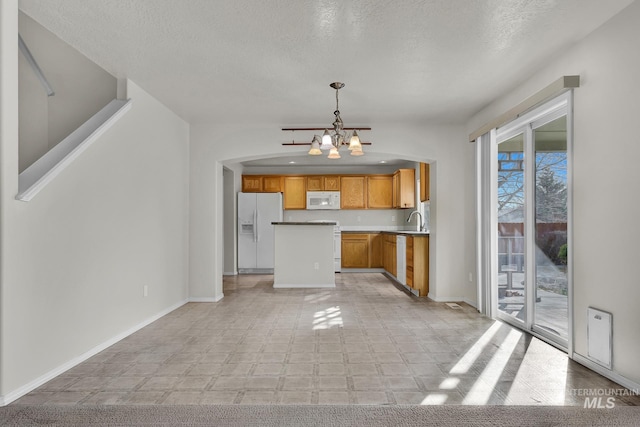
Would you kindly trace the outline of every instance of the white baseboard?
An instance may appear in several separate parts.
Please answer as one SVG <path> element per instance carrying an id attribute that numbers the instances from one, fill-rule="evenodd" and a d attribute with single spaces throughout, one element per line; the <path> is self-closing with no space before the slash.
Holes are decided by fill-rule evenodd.
<path id="1" fill-rule="evenodd" d="M 291 289 L 300 288 L 336 288 L 335 283 L 333 284 L 275 284 L 274 283 L 273 288 L 280 288 L 282 289 L 287 288 Z"/>
<path id="2" fill-rule="evenodd" d="M 467 298 L 463 298 L 462 301 L 471 306 L 477 309 L 477 302 L 475 301 L 473 301 Z"/>
<path id="3" fill-rule="evenodd" d="M 235 276 L 239 274 L 236 272 L 225 272 L 224 271 L 223 276 Z"/>
<path id="4" fill-rule="evenodd" d="M 465 297 L 434 297 L 432 293 L 428 293 L 427 297 L 431 299 L 436 302 L 463 302 L 477 309 L 477 302 Z"/>
<path id="5" fill-rule="evenodd" d="M 626 388 L 630 390 L 636 391 L 640 390 L 640 383 L 635 382 L 621 375 L 614 371 L 608 369 L 592 361 L 586 357 L 574 352 L 572 359 L 578 363 L 617 383 Z"/>
<path id="6" fill-rule="evenodd" d="M 223 299 L 224 298 L 224 294 L 220 294 L 219 296 L 215 297 L 190 297 L 188 301 L 189 302 L 217 302 Z"/>
<path id="7" fill-rule="evenodd" d="M 32 381 L 5 395 L 0 397 L 0 406 L 5 406 L 16 400 L 61 374 L 92 357 L 102 351 L 171 312 L 184 305 L 187 301 L 182 301 L 158 313 L 129 329 L 96 346 L 79 356 L 48 372 Z"/>

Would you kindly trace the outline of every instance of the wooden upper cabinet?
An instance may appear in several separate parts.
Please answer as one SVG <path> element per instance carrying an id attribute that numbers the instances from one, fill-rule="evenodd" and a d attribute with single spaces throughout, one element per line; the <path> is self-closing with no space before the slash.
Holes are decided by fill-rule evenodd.
<path id="1" fill-rule="evenodd" d="M 263 177 L 255 175 L 242 175 L 242 192 L 262 192 L 262 187 Z"/>
<path id="2" fill-rule="evenodd" d="M 366 176 L 342 176 L 340 180 L 340 185 L 341 209 L 367 209 L 366 198 Z"/>
<path id="3" fill-rule="evenodd" d="M 268 175 L 270 176 L 263 176 L 263 192 L 282 192 L 282 177 L 280 176 Z"/>
<path id="4" fill-rule="evenodd" d="M 430 165 L 425 163 L 420 163 L 420 201 L 424 202 L 430 200 Z"/>
<path id="5" fill-rule="evenodd" d="M 307 191 L 340 191 L 340 176 L 307 175 L 306 179 Z"/>
<path id="6" fill-rule="evenodd" d="M 340 176 L 324 176 L 323 178 L 324 190 L 325 191 L 340 191 Z"/>
<path id="7" fill-rule="evenodd" d="M 282 176 L 278 175 L 242 175 L 242 192 L 282 192 Z"/>
<path id="8" fill-rule="evenodd" d="M 283 199 L 284 209 L 306 209 L 306 176 L 285 176 L 283 179 Z"/>
<path id="9" fill-rule="evenodd" d="M 393 176 L 393 208 L 415 208 L 415 169 L 410 168 L 408 169 L 400 169 L 395 172 Z"/>
<path id="10" fill-rule="evenodd" d="M 323 191 L 324 189 L 323 179 L 324 177 L 320 175 L 311 175 L 306 177 L 306 190 L 309 191 Z"/>
<path id="11" fill-rule="evenodd" d="M 367 204 L 369 209 L 391 209 L 393 206 L 393 175 L 372 175 L 367 177 Z"/>

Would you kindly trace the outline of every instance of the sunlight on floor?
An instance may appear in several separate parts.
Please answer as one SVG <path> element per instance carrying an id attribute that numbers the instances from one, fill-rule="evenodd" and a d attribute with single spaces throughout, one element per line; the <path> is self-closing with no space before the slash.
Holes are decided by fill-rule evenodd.
<path id="1" fill-rule="evenodd" d="M 343 321 L 341 315 L 340 306 L 335 306 L 326 309 L 318 311 L 314 314 L 313 329 L 314 330 L 328 329 L 334 327 L 339 327 L 343 326 Z"/>
<path id="2" fill-rule="evenodd" d="M 517 330 L 512 329 L 497 350 L 471 389 L 466 395 L 462 403 L 464 404 L 481 405 L 487 404 L 505 368 L 523 333 Z"/>
<path id="3" fill-rule="evenodd" d="M 512 354 L 523 335 L 523 333 L 500 322 L 496 321 L 473 345 L 460 359 L 449 372 L 452 376 L 442 381 L 438 387 L 443 390 L 455 390 L 461 381 L 455 376 L 467 374 L 485 350 L 488 345 L 500 329 L 505 328 L 510 329 L 508 333 L 471 388 L 464 396 L 462 404 L 483 405 L 488 403 L 501 376 L 510 359 Z M 444 404 L 448 397 L 445 393 L 431 393 L 420 403 L 424 405 Z"/>
<path id="4" fill-rule="evenodd" d="M 471 367 L 482 353 L 483 350 L 501 327 L 508 327 L 501 322 L 495 321 L 493 325 L 484 333 L 451 370 L 449 373 L 453 375 L 467 373 Z"/>

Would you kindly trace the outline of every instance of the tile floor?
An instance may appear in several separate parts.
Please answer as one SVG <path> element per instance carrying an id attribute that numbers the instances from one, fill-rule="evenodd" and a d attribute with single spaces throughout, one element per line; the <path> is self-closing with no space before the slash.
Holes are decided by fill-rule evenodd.
<path id="1" fill-rule="evenodd" d="M 409 295 L 397 288 L 382 274 L 338 273 L 336 289 L 273 290 L 271 276 L 252 275 L 224 278 L 225 298 L 218 303 L 189 303 L 24 396 L 12 404 L 258 404 L 421 404 L 584 405 L 584 396 L 573 390 L 618 389 L 622 387 L 568 359 L 564 353 L 507 325 L 482 317 L 471 307 L 464 304 L 458 309 Z M 617 405 L 640 405 L 638 396 L 615 397 Z"/>

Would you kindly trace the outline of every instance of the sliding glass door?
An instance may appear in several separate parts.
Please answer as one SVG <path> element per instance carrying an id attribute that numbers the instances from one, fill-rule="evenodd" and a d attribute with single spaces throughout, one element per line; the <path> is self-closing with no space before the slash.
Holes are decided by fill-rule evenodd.
<path id="1" fill-rule="evenodd" d="M 567 272 L 568 238 L 567 234 L 568 216 L 567 142 L 567 116 L 564 115 L 544 124 L 540 124 L 533 129 L 533 147 L 535 159 L 535 191 L 533 195 L 535 206 L 535 221 L 534 225 L 535 251 L 534 281 L 535 302 L 533 327 L 563 341 L 568 340 L 568 281 Z"/>
<path id="2" fill-rule="evenodd" d="M 569 323 L 570 297 L 570 198 L 569 159 L 568 152 L 570 136 L 569 96 L 565 95 L 496 131 L 493 167 L 498 171 L 494 175 L 494 228 L 497 232 L 497 242 L 494 246 L 493 267 L 495 273 L 493 277 L 494 312 L 498 317 L 523 329 L 528 330 L 566 349 L 568 345 L 570 327 Z"/>
<path id="3" fill-rule="evenodd" d="M 526 309 L 526 292 L 524 272 L 525 262 L 525 237 L 524 233 L 525 197 L 524 148 L 524 135 L 521 131 L 506 139 L 498 144 L 497 159 L 497 226 L 498 236 L 497 249 L 498 311 L 503 315 L 520 324 L 524 324 Z"/>

